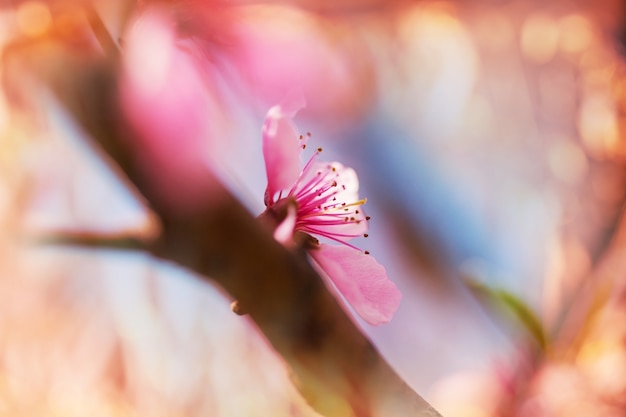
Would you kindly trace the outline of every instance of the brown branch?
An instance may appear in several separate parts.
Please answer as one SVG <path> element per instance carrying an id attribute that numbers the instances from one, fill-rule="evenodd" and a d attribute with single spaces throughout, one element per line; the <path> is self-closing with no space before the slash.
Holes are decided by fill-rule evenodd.
<path id="1" fill-rule="evenodd" d="M 19 64 L 17 68 L 26 68 L 52 89 L 60 102 L 116 164 L 161 220 L 162 234 L 148 249 L 155 257 L 178 263 L 203 276 L 213 278 L 235 299 L 290 367 L 294 382 L 313 407 L 323 415 L 342 417 L 348 415 L 363 417 L 418 416 L 440 416 L 435 410 L 400 378 L 346 314 L 328 290 L 303 253 L 290 252 L 276 242 L 223 186 L 216 184 L 211 198 L 194 211 L 182 213 L 172 208 L 172 202 L 164 200 L 142 167 L 150 166 L 147 153 L 138 151 L 116 102 L 117 64 L 106 60 L 95 62 L 92 55 L 84 59 L 72 51 L 57 45 L 32 48 L 13 57 Z M 181 178 L 167 178 L 174 187 L 181 185 Z"/>

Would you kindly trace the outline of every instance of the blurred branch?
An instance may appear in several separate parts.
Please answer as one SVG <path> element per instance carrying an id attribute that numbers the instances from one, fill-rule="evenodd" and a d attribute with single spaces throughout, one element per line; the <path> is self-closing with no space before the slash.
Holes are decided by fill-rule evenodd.
<path id="1" fill-rule="evenodd" d="M 58 233 L 58 234 L 39 236 L 28 239 L 28 243 L 37 245 L 74 246 L 84 248 L 107 249 L 134 250 L 148 250 L 149 244 L 142 240 L 131 237 L 119 236 L 114 236 L 86 233 Z"/>
<path id="2" fill-rule="evenodd" d="M 304 254 L 291 252 L 277 243 L 221 184 L 216 183 L 209 199 L 192 211 L 179 211 L 161 194 L 143 168 L 150 165 L 149 155 L 139 149 L 119 109 L 117 97 L 117 59 L 95 58 L 92 52 L 85 57 L 59 43 L 47 42 L 12 54 L 10 60 L 18 70 L 26 68 L 53 91 L 59 101 L 107 154 L 140 193 L 159 218 L 162 226 L 162 235 L 153 242 L 143 244 L 155 257 L 180 264 L 205 277 L 211 277 L 236 299 L 241 309 L 247 313 L 290 367 L 294 381 L 302 394 L 319 413 L 326 416 L 440 416 L 428 403 L 408 387 L 349 318 L 312 267 Z M 167 178 L 173 186 L 183 186 L 181 178 Z"/>
<path id="3" fill-rule="evenodd" d="M 623 285 L 623 281 L 625 266 L 623 260 L 623 249 L 626 245 L 626 213 L 622 207 L 614 227 L 609 243 L 602 246 L 602 253 L 594 260 L 591 270 L 576 289 L 561 312 L 553 329 L 554 339 L 558 344 L 559 349 L 565 351 L 579 348 L 582 341 L 587 335 L 598 315 L 610 300 L 612 292 Z"/>
<path id="4" fill-rule="evenodd" d="M 96 10 L 93 4 L 88 1 L 85 6 L 86 15 L 90 26 L 96 38 L 106 54 L 110 57 L 116 57 L 119 50 L 118 46 L 103 21 L 100 15 Z"/>

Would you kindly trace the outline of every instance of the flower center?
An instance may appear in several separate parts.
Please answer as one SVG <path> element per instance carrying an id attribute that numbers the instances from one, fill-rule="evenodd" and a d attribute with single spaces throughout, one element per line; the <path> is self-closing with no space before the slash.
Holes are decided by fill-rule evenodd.
<path id="1" fill-rule="evenodd" d="M 292 197 L 296 202 L 297 210 L 295 230 L 324 237 L 341 243 L 353 248 L 359 249 L 345 241 L 357 237 L 366 236 L 368 218 L 359 207 L 365 203 L 367 199 L 358 199 L 357 189 L 358 183 L 354 171 L 339 164 L 324 163 L 317 161 L 317 157 L 323 150 L 319 147 L 306 164 L 296 182 L 289 192 L 287 198 Z"/>

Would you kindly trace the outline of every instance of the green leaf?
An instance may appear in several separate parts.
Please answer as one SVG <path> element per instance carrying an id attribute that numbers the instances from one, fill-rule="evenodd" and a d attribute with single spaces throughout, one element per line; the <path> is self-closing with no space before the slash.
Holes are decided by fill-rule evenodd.
<path id="1" fill-rule="evenodd" d="M 524 301 L 514 294 L 504 289 L 491 287 L 472 278 L 465 277 L 464 281 L 467 286 L 478 299 L 489 306 L 503 314 L 514 317 L 537 343 L 541 349 L 545 351 L 548 345 L 548 339 L 542 323 L 530 307 L 526 305 Z"/>

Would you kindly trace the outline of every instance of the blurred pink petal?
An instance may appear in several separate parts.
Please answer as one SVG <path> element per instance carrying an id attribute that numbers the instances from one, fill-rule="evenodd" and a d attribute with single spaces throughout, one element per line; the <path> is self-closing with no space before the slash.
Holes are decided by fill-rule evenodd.
<path id="1" fill-rule="evenodd" d="M 289 246 L 293 241 L 293 236 L 295 228 L 297 216 L 296 206 L 293 204 L 289 204 L 287 208 L 287 215 L 285 219 L 277 226 L 274 232 L 274 238 L 279 242 L 284 245 Z"/>
<path id="2" fill-rule="evenodd" d="M 220 117 L 216 112 L 217 105 L 208 86 L 206 74 L 200 72 L 192 57 L 177 45 L 172 26 L 169 21 L 156 12 L 147 12 L 136 21 L 127 35 L 120 87 L 121 106 L 136 137 L 137 153 L 143 155 L 144 173 L 164 201 L 176 209 L 192 209 L 215 197 L 211 195 L 212 186 L 214 180 L 209 169 L 209 156 L 216 151 L 212 138 L 215 134 L 215 123 Z"/>
<path id="3" fill-rule="evenodd" d="M 339 121 L 344 123 L 363 107 L 363 103 L 368 103 L 373 89 L 369 76 L 368 52 L 353 36 L 349 36 L 349 29 L 341 30 L 336 23 L 325 25 L 326 21 L 318 15 L 295 7 L 266 5 L 241 7 L 232 31 L 235 37 L 237 48 L 232 48 L 232 57 L 240 68 L 250 90 L 267 103 L 277 103 L 284 91 L 296 88 L 302 89 L 310 105 L 309 109 L 312 114 L 321 115 L 328 121 L 329 115 L 336 116 Z"/>
<path id="4" fill-rule="evenodd" d="M 402 296 L 395 284 L 388 279 L 385 268 L 381 265 L 370 255 L 365 254 L 360 251 L 344 246 L 337 246 L 322 244 L 317 248 L 313 249 L 308 252 L 328 276 L 334 285 L 346 300 L 363 319 L 370 324 L 377 325 L 390 321 L 398 307 Z"/>
<path id="5" fill-rule="evenodd" d="M 270 205 L 274 202 L 273 198 L 276 192 L 289 188 L 298 178 L 300 170 L 300 154 L 307 138 L 302 136 L 302 140 L 298 140 L 299 134 L 292 121 L 297 111 L 304 107 L 305 103 L 303 96 L 291 96 L 279 105 L 273 107 L 267 112 L 263 128 L 263 149 L 268 183 L 265 198 L 265 204 Z"/>

